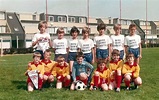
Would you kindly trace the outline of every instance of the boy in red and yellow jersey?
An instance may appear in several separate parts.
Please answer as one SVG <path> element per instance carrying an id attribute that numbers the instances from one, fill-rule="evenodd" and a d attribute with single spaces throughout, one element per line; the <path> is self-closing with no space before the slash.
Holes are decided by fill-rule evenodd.
<path id="1" fill-rule="evenodd" d="M 124 76 L 124 81 L 126 86 L 126 90 L 130 90 L 130 82 L 133 81 L 134 81 L 135 88 L 137 89 L 140 84 L 141 86 L 142 82 L 142 81 L 140 77 L 139 76 L 140 69 L 139 65 L 135 62 L 134 63 L 135 58 L 133 53 L 129 53 L 126 58 L 127 60 L 127 62 L 125 62 L 122 69 L 122 73 Z"/>
<path id="2" fill-rule="evenodd" d="M 57 89 L 61 89 L 63 87 L 61 86 L 68 87 L 70 84 L 70 80 L 71 78 L 69 74 L 70 74 L 69 71 L 70 73 L 69 65 L 66 61 L 65 63 L 65 58 L 62 56 L 58 56 L 57 61 L 57 62 L 53 67 L 52 73 L 54 77 L 55 76 L 57 78 L 57 82 L 56 87 Z"/>
<path id="3" fill-rule="evenodd" d="M 43 83 L 44 83 L 45 86 L 49 84 L 53 82 L 54 80 L 54 76 L 52 74 L 52 70 L 55 63 L 55 61 L 50 60 L 51 56 L 51 52 L 48 48 L 44 53 L 44 59 L 41 61 L 44 65 L 44 72 L 45 70 L 44 75 L 44 79 Z M 47 81 L 48 84 L 45 84 Z"/>
<path id="4" fill-rule="evenodd" d="M 38 52 L 34 52 L 33 57 L 33 61 L 31 62 L 29 62 L 27 72 L 26 70 L 25 75 L 28 75 L 28 72 L 33 70 L 37 70 L 39 73 L 39 74 L 38 77 L 39 75 L 38 82 L 38 89 L 41 90 L 42 88 L 43 77 L 44 71 L 44 66 L 40 61 L 41 54 Z M 28 77 L 27 81 L 27 85 L 28 91 L 33 91 L 34 90 L 34 86 L 33 83 L 32 83 L 30 78 Z"/>
<path id="5" fill-rule="evenodd" d="M 112 52 L 112 59 L 109 64 L 109 68 L 111 73 L 110 75 L 111 79 L 111 83 L 109 87 L 110 90 L 113 90 L 116 86 L 116 89 L 117 87 L 116 92 L 120 92 L 120 87 L 122 78 L 121 71 L 123 64 L 123 60 L 120 60 L 120 51 L 116 49 L 115 48 Z"/>
<path id="6" fill-rule="evenodd" d="M 90 90 L 96 90 L 97 88 L 101 88 L 103 90 L 108 90 L 109 79 L 110 71 L 108 68 L 107 70 L 106 63 L 104 60 L 99 60 L 97 64 L 97 69 L 94 71 L 94 75 L 93 75 L 91 83 Z"/>

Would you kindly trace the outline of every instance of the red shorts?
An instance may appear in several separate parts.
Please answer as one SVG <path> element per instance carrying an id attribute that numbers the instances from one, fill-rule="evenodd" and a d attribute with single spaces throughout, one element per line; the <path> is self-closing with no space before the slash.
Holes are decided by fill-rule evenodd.
<path id="1" fill-rule="evenodd" d="M 81 81 L 86 85 L 87 85 L 88 78 L 84 80 L 81 80 L 79 76 L 76 76 L 76 80 L 80 80 Z"/>
<path id="2" fill-rule="evenodd" d="M 109 81 L 102 79 L 104 78 L 100 78 L 100 84 L 99 82 L 98 86 L 100 89 L 102 84 L 107 84 L 108 82 Z"/>
<path id="3" fill-rule="evenodd" d="M 65 77 L 63 77 L 62 74 L 60 79 L 56 79 L 59 80 L 60 82 L 64 82 Z M 57 75 L 56 78 L 59 76 L 61 75 Z"/>
<path id="4" fill-rule="evenodd" d="M 51 72 L 45 72 L 44 75 L 48 76 L 52 75 Z"/>

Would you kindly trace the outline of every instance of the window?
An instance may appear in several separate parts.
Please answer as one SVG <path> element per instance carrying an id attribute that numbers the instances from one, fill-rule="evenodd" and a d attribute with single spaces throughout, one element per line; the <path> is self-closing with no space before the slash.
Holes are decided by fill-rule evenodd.
<path id="1" fill-rule="evenodd" d="M 0 13 L 0 19 L 5 19 L 5 17 L 4 13 Z"/>
<path id="2" fill-rule="evenodd" d="M 8 16 L 9 19 L 13 19 L 13 17 L 12 16 Z"/>
<path id="3" fill-rule="evenodd" d="M 55 29 L 55 27 L 48 27 L 48 32 L 51 34 L 56 34 Z"/>
<path id="4" fill-rule="evenodd" d="M 75 24 L 75 17 L 69 17 L 68 21 L 70 22 L 74 22 Z"/>
<path id="5" fill-rule="evenodd" d="M 4 26 L 0 26 L 0 33 L 5 33 L 6 27 Z"/>
<path id="6" fill-rule="evenodd" d="M 36 15 L 34 15 L 32 16 L 34 21 L 36 20 Z"/>
<path id="7" fill-rule="evenodd" d="M 126 25 L 127 25 L 127 21 L 125 20 L 121 20 L 121 24 Z"/>
<path id="8" fill-rule="evenodd" d="M 54 17 L 53 16 L 49 16 L 49 19 L 48 20 L 53 22 L 54 21 Z"/>
<path id="9" fill-rule="evenodd" d="M 19 31 L 19 29 L 18 28 L 14 28 L 15 31 Z"/>
<path id="10" fill-rule="evenodd" d="M 58 16 L 58 22 L 66 22 L 66 17 L 62 16 Z"/>
<path id="11" fill-rule="evenodd" d="M 84 18 L 79 18 L 79 23 L 86 23 L 86 19 Z"/>

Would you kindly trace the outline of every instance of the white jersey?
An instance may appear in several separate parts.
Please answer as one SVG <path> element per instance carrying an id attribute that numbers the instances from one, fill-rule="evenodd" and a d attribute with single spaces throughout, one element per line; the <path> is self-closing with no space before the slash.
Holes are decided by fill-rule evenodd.
<path id="1" fill-rule="evenodd" d="M 70 52 L 77 52 L 78 48 L 81 48 L 79 47 L 79 43 L 78 39 L 72 39 L 68 40 L 69 53 Z"/>
<path id="2" fill-rule="evenodd" d="M 138 35 L 136 34 L 132 36 L 126 36 L 125 40 L 124 45 L 126 45 L 130 48 L 138 48 L 140 43 L 141 43 L 141 37 Z"/>
<path id="3" fill-rule="evenodd" d="M 63 38 L 61 39 L 54 39 L 53 42 L 53 48 L 55 48 L 55 54 L 67 54 L 67 50 L 66 50 L 68 47 L 67 39 Z"/>
<path id="4" fill-rule="evenodd" d="M 112 48 L 115 49 L 120 50 L 118 51 L 124 50 L 124 35 L 112 35 L 111 38 L 112 44 Z"/>
<path id="5" fill-rule="evenodd" d="M 94 39 L 94 46 L 95 44 L 97 48 L 100 49 L 108 49 L 108 46 L 111 42 L 110 37 L 106 35 L 101 35 L 103 36 L 95 36 Z"/>
<path id="6" fill-rule="evenodd" d="M 81 51 L 85 54 L 87 53 L 91 53 L 91 50 L 94 46 L 93 40 L 89 39 L 85 40 L 81 39 L 80 38 L 79 43 Z"/>
<path id="7" fill-rule="evenodd" d="M 50 34 L 49 33 L 45 33 L 41 34 L 42 33 L 36 33 L 33 38 L 32 41 L 33 42 L 37 41 L 39 38 L 43 38 L 42 39 L 40 42 L 39 40 L 37 44 L 36 47 L 37 45 L 37 50 L 42 50 L 43 52 L 47 49 L 49 49 L 50 45 L 49 47 Z"/>

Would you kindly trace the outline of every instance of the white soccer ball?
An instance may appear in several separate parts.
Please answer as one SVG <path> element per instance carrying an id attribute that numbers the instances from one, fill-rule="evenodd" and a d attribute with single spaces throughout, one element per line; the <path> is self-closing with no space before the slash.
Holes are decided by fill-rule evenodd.
<path id="1" fill-rule="evenodd" d="M 77 81 L 76 83 L 75 81 L 75 89 L 78 90 L 85 90 L 86 89 L 86 85 L 81 81 Z"/>

